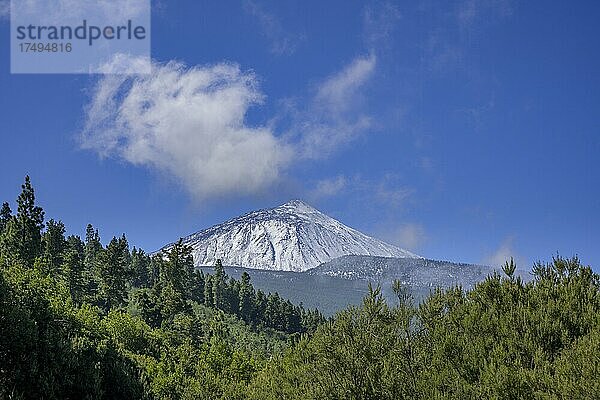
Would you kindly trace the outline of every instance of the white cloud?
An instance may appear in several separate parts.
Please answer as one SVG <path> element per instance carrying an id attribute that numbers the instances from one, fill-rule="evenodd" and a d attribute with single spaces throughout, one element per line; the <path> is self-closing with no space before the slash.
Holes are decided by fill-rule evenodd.
<path id="1" fill-rule="evenodd" d="M 382 205 L 388 210 L 394 210 L 395 213 L 406 207 L 407 203 L 414 201 L 415 189 L 409 186 L 405 185 L 401 176 L 394 173 L 386 173 L 374 179 L 365 178 L 359 175 L 354 176 L 348 182 L 348 189 L 355 193 L 365 204 L 369 204 L 381 211 Z"/>
<path id="2" fill-rule="evenodd" d="M 423 226 L 415 223 L 406 223 L 394 228 L 388 229 L 382 233 L 382 237 L 394 244 L 407 249 L 414 251 L 419 249 L 427 239 L 427 235 Z"/>
<path id="3" fill-rule="evenodd" d="M 457 4 L 458 6 L 457 17 L 459 25 L 462 29 L 469 29 L 477 19 L 485 16 L 488 18 L 503 18 L 511 15 L 513 11 L 511 0 L 465 0 Z"/>
<path id="4" fill-rule="evenodd" d="M 18 8 L 19 15 L 25 16 L 49 23 L 65 23 L 80 22 L 85 18 L 89 19 L 92 16 L 107 21 L 113 21 L 117 16 L 120 21 L 130 19 L 149 14 L 150 0 L 121 0 L 117 1 L 111 0 L 20 0 L 15 4 Z"/>
<path id="5" fill-rule="evenodd" d="M 363 205 L 363 212 L 367 204 L 377 209 L 379 216 L 383 205 L 388 210 L 394 210 L 395 213 L 406 207 L 407 203 L 414 200 L 415 189 L 405 185 L 397 174 L 385 174 L 374 179 L 370 179 L 357 175 L 348 178 L 344 178 L 344 190 L 353 194 L 353 197 L 359 200 Z"/>
<path id="6" fill-rule="evenodd" d="M 244 3 L 246 11 L 255 18 L 261 27 L 263 34 L 271 44 L 270 50 L 273 54 L 280 55 L 289 55 L 294 53 L 299 42 L 305 37 L 301 35 L 292 35 L 285 31 L 280 21 L 273 14 L 266 11 L 258 2 L 252 0 L 248 0 Z"/>
<path id="7" fill-rule="evenodd" d="M 307 188 L 306 196 L 311 201 L 317 202 L 342 196 L 352 199 L 353 208 L 359 210 L 363 217 L 372 214 L 373 219 L 378 220 L 379 227 L 374 229 L 376 235 L 396 238 L 400 224 L 396 223 L 398 215 L 406 209 L 408 204 L 414 202 L 415 189 L 403 184 L 399 176 L 392 174 L 387 174 L 374 178 L 366 178 L 358 174 L 353 176 L 339 175 L 318 180 Z M 381 221 L 384 210 L 387 214 Z M 390 225 L 391 220 L 396 221 Z"/>
<path id="8" fill-rule="evenodd" d="M 359 90 L 371 76 L 376 66 L 376 57 L 372 55 L 367 57 L 358 57 L 342 70 L 323 82 L 318 89 L 315 100 L 316 104 L 337 115 L 341 115 L 348 111 L 352 104 Z"/>
<path id="9" fill-rule="evenodd" d="M 372 119 L 369 115 L 361 111 L 360 105 L 362 98 L 361 90 L 374 73 L 377 58 L 373 55 L 363 57 L 358 57 L 339 72 L 331 76 L 320 84 L 310 105 L 304 112 L 299 113 L 292 129 L 295 134 L 301 137 L 301 156 L 308 158 L 320 158 L 327 157 L 332 151 L 349 142 L 371 127 Z"/>
<path id="10" fill-rule="evenodd" d="M 480 41 L 483 32 L 513 14 L 513 0 L 461 0 L 452 2 L 436 0 L 422 2 L 420 12 L 427 17 L 427 24 L 429 24 L 428 34 L 420 45 L 423 50 L 423 63 L 429 71 L 437 75 L 453 74 L 458 70 L 473 76 L 478 72 L 477 66 L 473 64 L 467 56 L 471 49 L 476 48 L 481 45 Z"/>
<path id="11" fill-rule="evenodd" d="M 324 158 L 370 127 L 370 117 L 361 112 L 361 88 L 373 73 L 376 61 L 374 56 L 357 58 L 338 73 L 323 81 L 302 112 L 295 112 L 288 135 L 278 135 L 273 126 L 249 126 L 245 120 L 248 109 L 264 100 L 253 72 L 244 72 L 235 64 L 224 63 L 201 67 L 188 67 L 180 63 L 153 64 L 151 74 L 106 76 L 99 80 L 92 92 L 92 98 L 86 109 L 85 124 L 82 134 L 82 147 L 96 151 L 102 157 L 114 156 L 133 164 L 152 168 L 174 178 L 198 199 L 261 194 L 278 182 L 291 163 L 314 158 Z M 102 71 L 127 73 L 139 60 L 122 56 L 103 66 Z M 332 196 L 345 185 L 343 176 L 335 181 L 319 183 L 313 195 Z M 379 192 L 396 204 L 404 194 L 393 193 L 382 187 Z"/>
<path id="12" fill-rule="evenodd" d="M 509 237 L 504 240 L 496 250 L 485 256 L 482 262 L 484 265 L 488 265 L 495 268 L 501 268 L 506 261 L 510 261 L 511 257 L 512 257 L 517 265 L 517 268 L 520 269 L 526 268 L 524 259 L 515 251 L 514 246 L 514 237 Z"/>
<path id="13" fill-rule="evenodd" d="M 263 97 L 258 89 L 255 74 L 241 71 L 237 65 L 223 63 L 205 67 L 188 68 L 179 63 L 172 62 L 163 65 L 155 64 L 151 75 L 106 76 L 98 82 L 86 114 L 86 123 L 81 136 L 83 147 L 94 150 L 102 156 L 117 156 L 133 164 L 150 167 L 173 177 L 180 182 L 198 199 L 207 199 L 233 194 L 238 195 L 259 193 L 277 181 L 291 158 L 290 148 L 283 143 L 267 127 L 250 127 L 245 121 L 245 115 L 250 107 L 261 102 Z"/>
<path id="14" fill-rule="evenodd" d="M 90 69 L 89 73 L 110 74 L 119 74 L 123 75 L 138 74 L 150 74 L 152 71 L 152 64 L 149 57 L 133 56 L 121 53 L 118 53 L 113 55 L 111 59 L 107 62 Z"/>
<path id="15" fill-rule="evenodd" d="M 375 198 L 380 204 L 384 204 L 390 207 L 397 208 L 404 206 L 406 202 L 414 193 L 414 189 L 407 187 L 390 187 L 385 183 L 380 183 L 375 189 Z"/>
<path id="16" fill-rule="evenodd" d="M 364 35 L 367 46 L 371 49 L 385 47 L 388 45 L 396 26 L 401 17 L 398 7 L 390 2 L 385 2 L 380 4 L 371 4 L 366 6 L 364 12 Z"/>
<path id="17" fill-rule="evenodd" d="M 341 175 L 334 178 L 325 179 L 318 181 L 314 189 L 310 192 L 309 197 L 312 199 L 317 200 L 322 198 L 326 198 L 338 195 L 341 192 L 345 189 L 347 184 L 347 178 Z"/>

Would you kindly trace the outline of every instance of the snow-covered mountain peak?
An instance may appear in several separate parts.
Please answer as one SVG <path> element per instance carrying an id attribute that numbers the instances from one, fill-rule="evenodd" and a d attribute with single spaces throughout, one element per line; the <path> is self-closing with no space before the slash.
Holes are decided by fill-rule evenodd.
<path id="1" fill-rule="evenodd" d="M 339 222 L 323 213 L 310 205 L 300 200 L 291 200 L 275 208 L 267 210 L 260 210 L 259 212 L 275 215 L 282 217 L 289 217 L 297 219 L 309 220 L 313 222 L 328 223 L 336 223 L 340 224 Z"/>
<path id="2" fill-rule="evenodd" d="M 221 259 L 225 265 L 274 270 L 304 271 L 341 256 L 352 255 L 369 255 L 376 256 L 421 258 L 414 254 L 361 233 L 324 214 L 301 200 L 292 200 L 275 208 L 258 210 L 198 232 L 184 238 L 184 242 L 193 248 L 193 254 L 196 265 L 212 265 L 217 259 Z"/>
<path id="3" fill-rule="evenodd" d="M 289 212 L 304 213 L 320 213 L 320 212 L 308 204 L 299 199 L 295 199 L 287 202 L 275 208 L 281 210 L 285 210 Z"/>

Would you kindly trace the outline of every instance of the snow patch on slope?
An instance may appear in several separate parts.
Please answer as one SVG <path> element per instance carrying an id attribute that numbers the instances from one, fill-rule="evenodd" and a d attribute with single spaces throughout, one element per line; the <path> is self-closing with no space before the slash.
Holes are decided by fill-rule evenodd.
<path id="1" fill-rule="evenodd" d="M 364 255 L 406 258 L 422 258 L 410 252 L 366 235 L 341 223 L 299 200 L 293 200 L 278 207 L 256 211 L 193 234 L 184 238 L 184 242 L 192 247 L 196 266 L 213 265 L 216 259 L 221 259 L 224 265 L 261 269 L 289 271 L 305 271 L 341 256 L 352 255 Z"/>

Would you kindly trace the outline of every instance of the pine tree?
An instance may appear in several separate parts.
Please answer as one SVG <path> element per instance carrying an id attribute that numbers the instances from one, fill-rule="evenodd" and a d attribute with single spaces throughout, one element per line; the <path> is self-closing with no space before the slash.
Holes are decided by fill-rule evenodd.
<path id="1" fill-rule="evenodd" d="M 84 297 L 87 302 L 94 303 L 98 300 L 99 282 L 99 273 L 98 269 L 99 265 L 99 256 L 103 250 L 98 230 L 94 228 L 90 223 L 86 227 L 86 234 L 85 238 L 83 263 L 84 267 L 83 273 L 84 289 Z"/>
<path id="2" fill-rule="evenodd" d="M 204 302 L 205 280 L 205 276 L 201 270 L 195 270 L 192 275 L 191 284 L 190 299 L 200 304 Z"/>
<path id="3" fill-rule="evenodd" d="M 50 219 L 47 224 L 47 228 L 42 238 L 44 259 L 47 267 L 50 272 L 57 272 L 63 263 L 63 257 L 67 246 L 67 242 L 64 235 L 65 233 L 65 226 L 61 221 L 57 221 Z"/>
<path id="4" fill-rule="evenodd" d="M 106 310 L 120 306 L 124 303 L 127 294 L 126 290 L 127 272 L 130 261 L 130 255 L 127 241 L 124 235 L 118 239 L 114 237 L 106 248 L 101 254 L 98 264 L 98 269 L 100 281 L 100 295 Z"/>
<path id="5" fill-rule="evenodd" d="M 239 305 L 240 301 L 239 296 L 240 286 L 240 282 L 231 277 L 226 287 L 225 292 L 225 302 L 224 300 L 225 307 L 224 311 L 228 313 L 240 316 Z"/>
<path id="6" fill-rule="evenodd" d="M 131 285 L 138 288 L 143 287 L 151 287 L 150 280 L 151 282 L 150 258 L 143 250 L 139 249 L 139 250 L 134 247 L 131 253 L 131 257 L 130 274 Z"/>
<path id="7" fill-rule="evenodd" d="M 86 285 L 84 274 L 84 244 L 78 236 L 69 236 L 66 241 L 66 249 L 64 255 L 63 269 L 67 280 L 71 297 L 76 305 L 84 302 Z"/>
<path id="8" fill-rule="evenodd" d="M 87 269 L 92 270 L 95 264 L 96 258 L 98 254 L 102 249 L 102 246 L 98 230 L 93 228 L 92 224 L 88 224 L 86 228 L 85 251 L 85 264 Z"/>
<path id="9" fill-rule="evenodd" d="M 393 291 L 396 295 L 398 299 L 400 305 L 407 305 L 412 304 L 412 296 L 409 290 L 408 286 L 404 285 L 401 280 L 395 279 L 393 282 L 392 287 Z"/>
<path id="10" fill-rule="evenodd" d="M 242 319 L 247 322 L 251 322 L 253 311 L 253 302 L 255 294 L 254 289 L 250 281 L 250 277 L 248 273 L 244 271 L 241 276 L 241 279 L 239 291 L 239 313 Z"/>
<path id="11" fill-rule="evenodd" d="M 215 272 L 212 278 L 213 305 L 216 309 L 224 310 L 226 309 L 226 304 L 227 300 L 226 296 L 227 282 L 227 276 L 225 272 L 224 268 L 220 259 L 217 259 L 215 266 Z"/>
<path id="12" fill-rule="evenodd" d="M 211 275 L 206 275 L 205 277 L 204 290 L 204 304 L 208 307 L 214 307 L 214 303 L 213 286 L 212 282 L 213 280 L 213 276 Z"/>
<path id="13" fill-rule="evenodd" d="M 258 325 L 265 322 L 265 315 L 267 304 L 267 299 L 265 294 L 262 290 L 258 289 L 256 293 L 255 300 L 254 300 L 252 316 L 251 321 L 253 324 Z"/>
<path id="14" fill-rule="evenodd" d="M 161 312 L 157 303 L 157 296 L 154 289 L 144 288 L 134 292 L 134 298 L 140 311 L 141 317 L 151 326 L 155 328 L 160 326 L 162 322 Z"/>
<path id="15" fill-rule="evenodd" d="M 174 290 L 181 294 L 185 298 L 191 297 L 191 279 L 194 267 L 193 266 L 193 259 L 191 253 L 191 248 L 183 243 L 181 239 L 166 252 L 166 261 L 163 265 L 163 269 L 161 275 L 161 280 L 172 285 Z"/>
<path id="16" fill-rule="evenodd" d="M 285 311 L 284 311 L 281 298 L 277 292 L 273 294 L 269 293 L 267 297 L 266 307 L 265 311 L 264 318 L 265 325 L 274 329 L 282 331 L 285 331 Z"/>
<path id="17" fill-rule="evenodd" d="M 514 274 L 516 269 L 516 265 L 512 256 L 509 261 L 511 262 L 507 261 L 505 263 L 502 267 L 503 272 L 507 275 L 508 278 L 512 280 L 514 278 Z"/>
<path id="18" fill-rule="evenodd" d="M 285 323 L 285 331 L 288 333 L 295 333 L 303 331 L 301 310 L 299 307 L 295 307 L 288 299 L 282 305 Z"/>
<path id="19" fill-rule="evenodd" d="M 159 303 L 162 320 L 171 322 L 176 314 L 187 311 L 189 311 L 189 307 L 186 303 L 182 293 L 175 289 L 172 283 L 167 283 L 162 289 L 160 293 L 160 299 Z"/>
<path id="20" fill-rule="evenodd" d="M 6 226 L 10 220 L 12 216 L 12 211 L 8 203 L 4 202 L 0 210 L 0 235 L 2 234 Z"/>
<path id="21" fill-rule="evenodd" d="M 44 212 L 41 207 L 35 205 L 35 194 L 28 175 L 26 175 L 25 182 L 22 186 L 22 191 L 17 200 L 17 213 L 15 217 L 10 219 L 5 228 L 2 246 L 7 253 L 15 256 L 29 266 L 33 266 L 34 261 L 41 253 L 41 232 L 44 226 Z"/>
<path id="22" fill-rule="evenodd" d="M 161 253 L 152 255 L 150 258 L 148 282 L 148 287 L 153 287 L 159 282 L 160 278 L 160 274 L 162 269 L 162 265 L 164 261 Z"/>

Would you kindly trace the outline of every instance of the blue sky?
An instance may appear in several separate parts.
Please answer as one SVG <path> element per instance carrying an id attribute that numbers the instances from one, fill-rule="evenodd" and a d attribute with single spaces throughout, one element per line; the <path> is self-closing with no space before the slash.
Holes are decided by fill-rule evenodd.
<path id="1" fill-rule="evenodd" d="M 86 223 L 97 225 L 104 240 L 125 232 L 132 244 L 151 250 L 184 235 L 251 210 L 273 206 L 298 197 L 351 226 L 434 259 L 495 263 L 512 254 L 525 266 L 558 253 L 567 256 L 578 254 L 585 263 L 600 266 L 600 157 L 600 2 L 521 2 L 505 0 L 378 2 L 340 1 L 287 1 L 197 2 L 154 2 L 152 17 L 152 57 L 155 62 L 152 76 L 127 80 L 96 75 L 10 75 L 8 18 L 0 19 L 0 200 L 14 202 L 24 175 L 29 173 L 48 217 L 63 219 L 70 233 L 82 234 Z M 114 103 L 99 95 L 116 86 Z M 150 113 L 142 114 L 133 107 L 150 101 Z"/>

